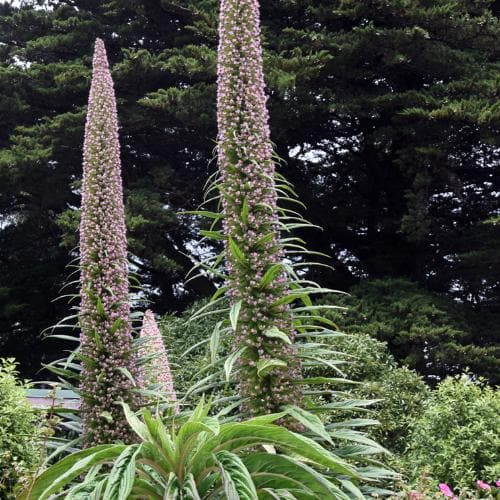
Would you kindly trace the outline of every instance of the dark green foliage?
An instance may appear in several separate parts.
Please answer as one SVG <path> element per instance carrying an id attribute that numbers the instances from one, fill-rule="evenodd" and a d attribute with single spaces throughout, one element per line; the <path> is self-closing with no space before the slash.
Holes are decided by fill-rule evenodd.
<path id="1" fill-rule="evenodd" d="M 18 379 L 17 366 L 13 359 L 0 359 L 0 498 L 6 500 L 15 498 L 14 489 L 18 482 L 32 473 L 39 462 L 39 450 L 36 441 L 38 431 L 36 416 L 25 397 L 24 390 L 28 384 Z"/>
<path id="2" fill-rule="evenodd" d="M 327 286 L 346 290 L 361 277 L 405 276 L 433 290 L 449 293 L 475 306 L 482 317 L 499 308 L 499 225 L 482 223 L 494 214 L 498 184 L 499 107 L 498 1 L 428 0 L 303 0 L 266 0 L 262 6 L 266 73 L 269 87 L 272 131 L 278 154 L 288 162 L 282 169 L 308 207 L 307 218 L 326 229 L 309 240 L 315 249 L 333 254 L 336 270 L 316 280 Z M 103 37 L 109 50 L 119 102 L 125 185 L 132 259 L 155 299 L 158 312 L 183 308 L 192 298 L 208 295 L 209 286 L 205 280 L 192 281 L 183 294 L 176 287 L 191 264 L 183 254 L 196 229 L 191 218 L 174 216 L 177 209 L 194 209 L 198 204 L 215 140 L 215 96 L 216 0 L 187 0 L 181 3 L 151 0 L 59 0 L 50 11 L 35 10 L 29 1 L 21 10 L 7 3 L 0 4 L 0 226 L 0 344 L 3 351 L 20 354 L 25 368 L 34 374 L 42 351 L 49 351 L 55 344 L 39 344 L 38 333 L 64 316 L 62 303 L 51 304 L 67 274 L 68 250 L 76 244 L 77 215 L 65 212 L 78 206 L 84 108 L 89 85 L 91 45 L 96 36 Z M 477 345 L 491 342 L 499 328 L 477 326 Z"/>
<path id="3" fill-rule="evenodd" d="M 399 279 L 387 279 L 363 282 L 351 290 L 351 297 L 342 298 L 332 297 L 332 303 L 350 306 L 346 313 L 332 315 L 339 327 L 348 333 L 367 334 L 387 343 L 390 351 L 400 363 L 407 365 L 426 377 L 428 382 L 433 383 L 449 374 L 462 373 L 467 367 L 477 375 L 486 376 L 491 384 L 499 384 L 500 362 L 499 344 L 495 344 L 499 321 L 498 315 L 475 309 L 464 304 L 459 304 L 444 295 L 432 293 L 407 280 Z"/>
<path id="4" fill-rule="evenodd" d="M 477 478 L 493 484 L 499 475 L 500 441 L 498 435 L 498 416 L 500 412 L 500 393 L 489 387 L 472 382 L 467 376 L 459 378 L 449 378 L 442 382 L 429 400 L 421 417 L 417 419 L 410 437 L 408 451 L 405 457 L 406 473 L 415 482 L 424 471 L 436 482 L 444 482 L 453 487 L 465 487 L 474 488 Z"/>
<path id="5" fill-rule="evenodd" d="M 181 281 L 191 262 L 179 252 L 191 234 L 190 228 L 182 228 L 169 206 L 189 208 L 195 205 L 191 183 L 202 185 L 215 131 L 213 111 L 207 113 L 212 119 L 211 129 L 202 134 L 187 114 L 181 115 L 186 103 L 168 103 L 168 109 L 152 109 L 146 95 L 161 88 L 179 85 L 194 78 L 212 80 L 213 68 L 204 64 L 184 65 L 174 47 L 184 43 L 186 35 L 168 27 L 186 22 L 191 18 L 181 9 L 174 7 L 162 9 L 150 2 L 144 14 L 149 20 L 130 25 L 124 20 L 136 16 L 135 6 L 126 2 L 110 2 L 100 8 L 101 2 L 78 2 L 79 13 L 66 2 L 61 2 L 51 12 L 35 11 L 28 5 L 20 11 L 3 5 L 0 22 L 0 41 L 8 43 L 2 49 L 0 80 L 2 95 L 0 106 L 11 114 L 3 120 L 0 145 L 0 181 L 2 188 L 0 195 L 0 270 L 2 286 L 1 316 L 2 350 L 19 354 L 28 373 L 35 374 L 39 367 L 39 349 L 26 349 L 27 345 L 37 345 L 39 332 L 65 315 L 63 302 L 52 304 L 67 274 L 68 251 L 77 244 L 78 217 L 74 210 L 79 204 L 79 179 L 81 175 L 81 149 L 86 100 L 90 78 L 90 60 L 94 38 L 103 32 L 110 50 L 119 101 L 123 158 L 131 258 L 146 283 L 162 292 L 156 303 L 159 310 L 183 304 L 194 288 L 188 288 L 183 301 L 174 295 L 173 285 Z M 204 106 L 212 110 L 215 98 L 205 93 Z M 202 295 L 207 285 L 199 282 L 194 285 Z M 45 350 L 56 350 L 57 345 L 44 343 Z M 29 62 L 31 66 L 15 65 L 15 61 Z M 198 57 L 199 49 L 193 47 L 193 57 Z M 113 31 L 118 31 L 118 37 L 110 40 Z M 17 345 L 22 337 L 22 353 Z M 137 38 L 144 39 L 142 49 Z"/>

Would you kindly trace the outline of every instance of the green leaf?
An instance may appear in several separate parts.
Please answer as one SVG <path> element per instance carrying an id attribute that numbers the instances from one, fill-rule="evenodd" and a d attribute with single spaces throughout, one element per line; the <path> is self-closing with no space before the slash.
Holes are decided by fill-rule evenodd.
<path id="1" fill-rule="evenodd" d="M 273 233 L 269 233 L 261 237 L 256 241 L 254 246 L 259 248 L 264 246 L 272 242 L 275 236 L 275 234 Z"/>
<path id="2" fill-rule="evenodd" d="M 162 420 L 158 418 L 153 418 L 148 410 L 144 410 L 144 422 L 150 435 L 149 441 L 143 443 L 143 449 L 146 445 L 155 446 L 159 454 L 161 453 L 161 459 L 159 463 L 165 471 L 170 470 L 169 468 L 174 462 L 175 447 L 172 438 L 163 424 Z M 166 462 L 163 461 L 165 458 Z"/>
<path id="3" fill-rule="evenodd" d="M 163 489 L 160 489 L 159 487 L 144 479 L 136 478 L 133 489 L 132 494 L 140 497 L 138 498 L 146 498 L 149 500 L 164 500 Z M 96 498 L 87 500 L 99 500 L 99 496 Z M 131 498 L 135 498 L 134 496 Z"/>
<path id="4" fill-rule="evenodd" d="M 89 478 L 90 473 L 84 480 L 84 483 L 78 484 L 66 491 L 65 496 L 65 500 L 98 500 L 102 498 L 103 491 L 108 479 L 107 476 L 100 480 L 90 479 Z"/>
<path id="5" fill-rule="evenodd" d="M 224 297 L 219 297 L 212 300 L 200 308 L 195 311 L 190 317 L 187 322 L 189 323 L 198 320 L 202 318 L 206 315 L 208 309 L 208 314 L 212 314 L 221 312 L 226 310 L 222 309 L 212 310 L 215 305 L 220 303 L 224 301 Z"/>
<path id="6" fill-rule="evenodd" d="M 200 496 L 196 482 L 192 474 L 188 474 L 184 483 L 183 492 L 183 498 L 191 500 L 202 500 L 201 496 Z"/>
<path id="7" fill-rule="evenodd" d="M 259 444 L 269 444 L 325 467 L 349 477 L 359 477 L 353 467 L 321 446 L 313 440 L 302 435 L 296 434 L 280 426 L 272 424 L 263 424 L 239 423 L 227 423 L 222 427 L 218 436 L 210 439 L 201 449 L 200 453 L 215 446 L 220 450 L 224 449 L 230 451 L 248 449 L 252 449 Z"/>
<path id="8" fill-rule="evenodd" d="M 225 216 L 221 213 L 202 210 L 197 210 L 193 211 L 186 211 L 181 213 L 181 214 L 192 215 L 196 215 L 213 219 L 217 220 L 222 218 Z"/>
<path id="9" fill-rule="evenodd" d="M 116 460 L 109 474 L 105 491 L 103 496 L 103 500 L 119 500 L 127 498 L 132 490 L 134 483 L 136 471 L 136 459 L 142 448 L 138 445 L 132 445 L 125 449 Z"/>
<path id="10" fill-rule="evenodd" d="M 204 236 L 204 237 L 218 241 L 222 241 L 226 239 L 225 235 L 220 231 L 219 231 L 200 230 L 200 235 Z"/>
<path id="11" fill-rule="evenodd" d="M 210 357 L 211 363 L 215 363 L 217 359 L 220 343 L 220 337 L 221 327 L 223 323 L 222 320 L 216 324 L 210 339 Z"/>
<path id="12" fill-rule="evenodd" d="M 224 493 L 225 500 L 258 500 L 257 491 L 250 474 L 242 461 L 236 454 L 224 450 L 216 453 L 216 462 L 220 470 Z"/>
<path id="13" fill-rule="evenodd" d="M 182 425 L 175 439 L 176 461 L 178 463 L 182 456 L 188 455 L 191 451 L 193 447 L 197 445 L 197 440 L 195 439 L 199 434 L 206 433 L 210 436 L 214 436 L 219 433 L 220 427 L 217 418 L 205 416 L 202 418 L 187 422 Z"/>
<path id="14" fill-rule="evenodd" d="M 383 400 L 380 399 L 373 399 L 371 400 L 352 400 L 340 401 L 328 403 L 324 405 L 315 407 L 313 410 L 315 411 L 332 410 L 357 410 L 371 406 Z"/>
<path id="15" fill-rule="evenodd" d="M 217 299 L 223 295 L 227 292 L 227 286 L 219 286 L 216 291 L 212 296 L 210 299 L 210 303 L 213 303 Z"/>
<path id="16" fill-rule="evenodd" d="M 177 476 L 172 472 L 169 477 L 164 493 L 163 500 L 179 500 L 180 497 L 179 492 L 180 494 L 179 482 Z"/>
<path id="17" fill-rule="evenodd" d="M 245 264 L 246 262 L 245 255 L 234 240 L 234 239 L 230 237 L 229 240 L 229 248 L 232 256 L 241 264 Z"/>
<path id="18" fill-rule="evenodd" d="M 353 499 L 360 500 L 365 500 L 365 496 L 359 489 L 359 488 L 350 481 L 343 479 L 339 479 L 339 480 L 342 485 L 344 489 L 351 493 Z"/>
<path id="19" fill-rule="evenodd" d="M 132 384 L 135 388 L 137 386 L 136 382 L 134 378 L 128 369 L 124 367 L 118 367 L 118 371 L 120 371 Z"/>
<path id="20" fill-rule="evenodd" d="M 359 385 L 361 382 L 352 381 L 348 379 L 341 378 L 323 377 L 309 377 L 311 378 L 306 378 L 295 380 L 292 382 L 299 385 L 306 384 L 314 385 L 312 384 L 329 384 L 338 383 L 354 385 Z"/>
<path id="21" fill-rule="evenodd" d="M 301 491 L 297 489 L 277 489 L 263 488 L 259 490 L 260 491 L 259 500 L 300 500 L 317 500 L 313 495 L 308 495 Z M 295 496 L 294 494 L 300 495 L 300 497 Z"/>
<path id="22" fill-rule="evenodd" d="M 283 267 L 281 263 L 273 264 L 273 265 L 269 267 L 262 277 L 259 285 L 261 289 L 265 288 L 283 272 Z"/>
<path id="23" fill-rule="evenodd" d="M 339 422 L 331 423 L 325 426 L 327 429 L 344 428 L 358 427 L 373 426 L 380 425 L 380 422 L 378 420 L 370 419 L 355 418 L 348 420 Z"/>
<path id="24" fill-rule="evenodd" d="M 248 224 L 249 208 L 247 198 L 246 196 L 243 201 L 241 212 L 241 216 L 240 214 L 241 219 L 245 225 Z"/>
<path id="25" fill-rule="evenodd" d="M 329 481 L 325 476 L 308 465 L 285 455 L 272 455 L 265 453 L 251 453 L 243 459 L 245 464 L 252 475 L 254 482 L 259 489 L 266 487 L 275 489 L 298 490 L 297 498 L 301 498 L 328 499 L 332 498 L 349 500 L 349 497 L 343 493 L 340 489 Z"/>
<path id="26" fill-rule="evenodd" d="M 287 413 L 301 423 L 315 434 L 319 436 L 324 439 L 330 443 L 332 443 L 332 440 L 324 425 L 319 418 L 315 415 L 299 407 L 295 406 L 286 406 L 285 409 Z"/>
<path id="27" fill-rule="evenodd" d="M 103 304 L 103 303 L 100 297 L 97 297 L 96 300 L 96 307 L 98 314 L 102 317 L 106 316 L 105 315 L 105 310 Z"/>
<path id="28" fill-rule="evenodd" d="M 292 344 L 291 340 L 290 339 L 287 334 L 283 332 L 276 327 L 273 327 L 263 332 L 263 335 L 269 338 L 278 338 L 288 344 Z"/>
<path id="29" fill-rule="evenodd" d="M 230 313 L 230 322 L 234 332 L 235 331 L 236 331 L 240 312 L 242 305 L 242 301 L 240 300 L 235 303 L 231 306 Z"/>
<path id="30" fill-rule="evenodd" d="M 283 412 L 261 415 L 254 417 L 248 420 L 241 422 L 243 423 L 252 425 L 255 424 L 271 424 L 287 415 L 287 412 L 283 411 Z"/>
<path id="31" fill-rule="evenodd" d="M 125 414 L 126 419 L 128 423 L 132 429 L 142 440 L 147 441 L 150 437 L 150 435 L 147 427 L 131 410 L 129 406 L 125 403 L 121 403 Z"/>
<path id="32" fill-rule="evenodd" d="M 365 445 L 370 446 L 377 449 L 381 453 L 389 453 L 388 451 L 376 442 L 368 437 L 364 434 L 354 430 L 346 429 L 341 430 L 336 430 L 330 431 L 330 436 L 335 439 L 341 439 Z"/>
<path id="33" fill-rule="evenodd" d="M 108 411 L 102 411 L 101 413 L 100 411 L 99 417 L 104 419 L 105 420 L 109 423 L 111 423 L 113 422 L 113 418 L 112 414 Z"/>
<path id="34" fill-rule="evenodd" d="M 40 475 L 35 482 L 29 496 L 25 496 L 21 495 L 20 499 L 39 500 L 46 500 L 53 494 L 59 491 L 74 479 L 90 469 L 94 465 L 112 460 L 121 454 L 127 445 L 101 445 L 71 454 L 52 466 Z"/>
<path id="35" fill-rule="evenodd" d="M 266 376 L 269 372 L 275 368 L 285 368 L 288 364 L 284 361 L 276 359 L 263 359 L 258 361 L 256 365 L 258 377 L 262 378 Z"/>
<path id="36" fill-rule="evenodd" d="M 224 364 L 224 370 L 225 374 L 226 382 L 229 382 L 230 378 L 230 374 L 231 374 L 234 364 L 241 355 L 246 349 L 246 347 L 244 347 L 234 352 L 228 356 Z"/>
<path id="37" fill-rule="evenodd" d="M 111 335 L 115 333 L 124 325 L 124 320 L 121 318 L 119 318 L 115 320 L 109 331 Z"/>

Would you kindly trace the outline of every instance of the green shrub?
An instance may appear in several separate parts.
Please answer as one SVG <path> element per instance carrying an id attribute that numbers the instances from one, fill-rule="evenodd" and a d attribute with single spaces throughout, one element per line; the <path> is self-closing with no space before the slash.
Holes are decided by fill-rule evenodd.
<path id="1" fill-rule="evenodd" d="M 380 425 L 373 427 L 370 431 L 370 436 L 395 454 L 403 454 L 408 442 L 408 436 L 415 420 L 422 413 L 424 404 L 431 391 L 425 384 L 420 376 L 406 367 L 393 367 L 381 372 L 378 380 L 365 381 L 361 387 L 354 391 L 359 398 L 372 399 L 380 399 L 381 401 L 372 406 Z"/>
<path id="2" fill-rule="evenodd" d="M 416 420 L 404 461 L 408 475 L 414 482 L 423 474 L 427 474 L 436 482 L 449 484 L 452 488 L 473 487 L 478 479 L 491 482 L 499 478 L 500 472 L 500 440 L 498 436 L 498 415 L 500 415 L 500 395 L 497 391 L 480 383 L 471 381 L 469 377 L 463 376 L 459 378 L 449 378 L 441 382 L 428 401 L 421 417 Z"/>
<path id="3" fill-rule="evenodd" d="M 19 380 L 14 359 L 0 359 L 0 498 L 5 499 L 14 498 L 13 490 L 16 485 L 23 477 L 32 472 L 39 459 L 38 451 L 35 438 L 37 433 L 36 417 L 25 397 L 24 390 L 28 383 Z"/>
<path id="4" fill-rule="evenodd" d="M 347 364 L 342 367 L 348 378 L 363 383 L 352 390 L 352 394 L 358 399 L 382 400 L 370 407 L 373 412 L 373 417 L 379 421 L 380 425 L 372 427 L 369 431 L 370 436 L 393 453 L 401 454 L 407 446 L 408 435 L 413 423 L 414 419 L 419 417 L 423 410 L 424 404 L 430 394 L 430 390 L 423 380 L 416 372 L 405 367 L 399 367 L 384 342 L 379 341 L 368 335 L 359 333 L 333 340 L 336 348 L 347 355 Z M 358 417 L 367 416 L 359 414 Z M 333 374 L 323 373 L 328 376 Z"/>

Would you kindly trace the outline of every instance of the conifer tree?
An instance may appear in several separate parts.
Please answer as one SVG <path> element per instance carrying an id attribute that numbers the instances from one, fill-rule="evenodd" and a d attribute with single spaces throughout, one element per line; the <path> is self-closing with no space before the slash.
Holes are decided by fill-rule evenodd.
<path id="1" fill-rule="evenodd" d="M 470 345 L 490 352 L 478 367 L 477 375 L 495 372 L 500 292 L 499 225 L 482 223 L 495 215 L 500 128 L 497 75 L 500 70 L 500 59 L 492 41 L 500 37 L 500 1 L 426 1 L 269 0 L 261 3 L 268 103 L 276 152 L 286 160 L 286 175 L 307 207 L 307 217 L 325 231 L 299 234 L 311 248 L 332 256 L 334 272 L 310 269 L 307 278 L 348 291 L 359 279 L 405 278 L 432 292 L 444 293 L 457 299 L 466 317 L 464 341 L 439 341 L 440 356 L 452 366 L 466 367 L 457 352 Z M 39 333 L 68 313 L 62 301 L 52 302 L 66 276 L 69 250 L 76 246 L 79 198 L 73 182 L 78 182 L 89 69 L 88 52 L 97 35 L 105 38 L 109 57 L 117 68 L 113 79 L 120 90 L 120 118 L 130 255 L 148 289 L 162 291 L 155 299 L 156 312 L 179 311 L 194 299 L 212 293 L 207 279 L 192 280 L 181 294 L 176 287 L 192 264 L 185 255 L 197 221 L 174 214 L 198 205 L 215 137 L 215 83 L 217 0 L 186 0 L 181 2 L 146 2 L 59 0 L 52 9 L 40 9 L 31 1 L 0 4 L 0 220 L 0 350 L 20 360 L 24 377 L 37 377 L 40 362 L 57 358 L 64 347 L 40 341 Z M 432 374 L 436 368 L 427 364 L 424 374 Z"/>
<path id="2" fill-rule="evenodd" d="M 103 41 L 97 38 L 95 45 L 92 78 L 85 131 L 80 235 L 81 295 L 80 321 L 81 327 L 81 351 L 83 366 L 80 384 L 85 442 L 90 445 L 128 439 L 130 431 L 117 401 L 133 403 L 131 376 L 135 375 L 135 359 L 132 349 L 132 333 L 128 295 L 128 273 L 126 232 L 124 212 L 116 104 L 112 80 Z"/>

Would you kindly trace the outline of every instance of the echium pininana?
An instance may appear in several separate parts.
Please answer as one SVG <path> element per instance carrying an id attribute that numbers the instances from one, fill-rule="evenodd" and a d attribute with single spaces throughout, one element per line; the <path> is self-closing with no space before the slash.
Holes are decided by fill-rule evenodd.
<path id="1" fill-rule="evenodd" d="M 133 384 L 131 379 L 136 373 L 136 358 L 133 353 L 128 286 L 127 246 L 115 95 L 103 40 L 96 39 L 93 61 L 93 71 L 85 130 L 80 236 L 81 294 L 81 304 L 80 313 L 82 369 L 80 387 L 82 402 L 83 431 L 86 446 L 119 440 L 126 441 L 131 438 L 129 427 L 124 417 L 122 407 L 115 403 L 122 401 L 134 405 Z"/>
<path id="2" fill-rule="evenodd" d="M 275 180 L 275 169 L 266 101 L 260 31 L 259 4 L 257 0 L 221 0 L 219 33 L 217 117 L 218 121 L 218 161 L 220 173 L 220 189 L 223 205 L 228 295 L 234 312 L 241 303 L 235 334 L 235 350 L 242 350 L 239 360 L 240 393 L 244 401 L 242 410 L 254 415 L 273 412 L 285 405 L 300 405 L 301 393 L 296 383 L 302 376 L 294 342 L 294 332 L 291 310 L 284 300 L 288 292 L 288 278 L 282 267 L 284 252 L 280 237 Z"/>
<path id="3" fill-rule="evenodd" d="M 145 342 L 140 350 L 140 356 L 147 359 L 141 370 L 140 377 L 142 385 L 146 388 L 152 388 L 169 402 L 173 404 L 175 412 L 178 413 L 178 405 L 167 353 L 160 331 L 152 311 L 147 310 L 144 315 L 140 338 Z"/>

